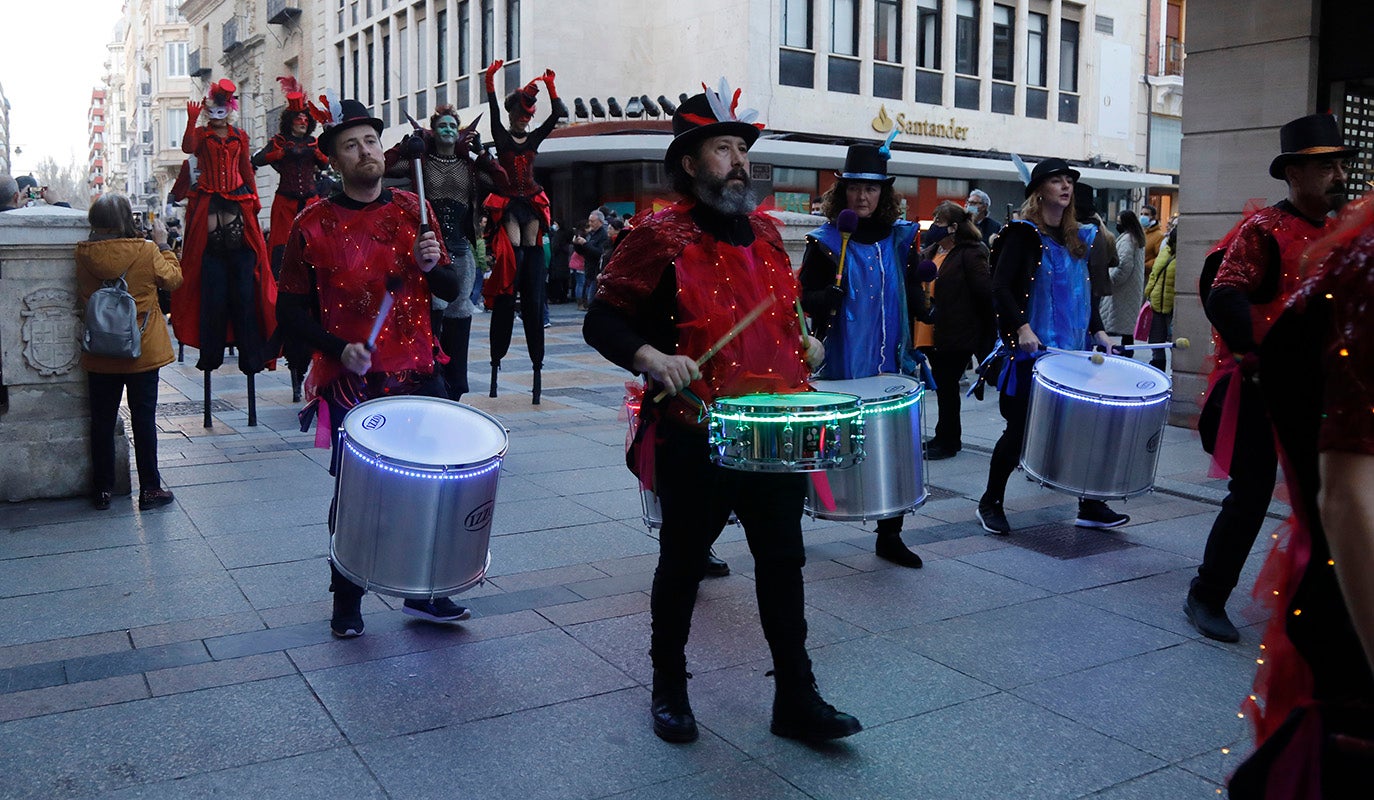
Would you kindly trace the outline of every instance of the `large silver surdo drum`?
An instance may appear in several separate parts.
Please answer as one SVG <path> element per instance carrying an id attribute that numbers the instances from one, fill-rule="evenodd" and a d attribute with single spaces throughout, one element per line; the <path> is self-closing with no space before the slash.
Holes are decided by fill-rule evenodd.
<path id="1" fill-rule="evenodd" d="M 1046 486 L 1082 498 L 1105 500 L 1127 498 L 1147 492 L 1153 487 L 1171 393 L 1171 381 L 1165 373 L 1143 362 L 1108 354 L 1102 364 L 1094 364 L 1086 355 L 1052 354 L 1036 359 L 1020 464 L 1028 476 Z"/>
<path id="2" fill-rule="evenodd" d="M 880 519 L 901 515 L 922 505 L 927 497 L 922 456 L 922 401 L 925 388 L 920 381 L 904 375 L 881 374 L 871 377 L 847 380 L 818 380 L 811 383 L 819 391 L 852 394 L 860 398 L 864 429 L 864 461 L 852 469 L 825 471 L 835 506 L 829 510 L 820 499 L 814 481 L 809 486 L 806 510 L 815 517 L 836 520 L 857 520 Z"/>
<path id="3" fill-rule="evenodd" d="M 643 522 L 649 529 L 658 529 L 662 527 L 663 517 L 661 504 L 655 492 L 651 489 L 645 489 L 641 484 L 639 488 Z M 625 409 L 629 428 L 627 442 L 627 453 L 630 443 L 634 440 L 637 431 L 642 400 L 638 397 L 626 395 L 624 399 Z M 728 524 L 738 524 L 737 515 L 732 511 L 728 519 Z"/>
<path id="4" fill-rule="evenodd" d="M 449 596 L 482 582 L 489 562 L 488 548 L 501 461 L 508 447 L 508 432 L 494 417 L 471 407 L 443 399 L 415 396 L 373 399 L 352 408 L 343 420 L 335 494 L 336 506 L 331 555 L 338 571 L 360 586 L 384 594 L 415 599 Z"/>

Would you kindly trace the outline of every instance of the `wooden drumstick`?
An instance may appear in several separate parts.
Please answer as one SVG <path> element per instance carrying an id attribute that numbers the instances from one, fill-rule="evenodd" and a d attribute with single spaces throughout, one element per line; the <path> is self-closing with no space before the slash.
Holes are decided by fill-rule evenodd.
<path id="1" fill-rule="evenodd" d="M 1127 347 L 1123 346 L 1120 349 L 1124 351 L 1174 349 L 1187 350 L 1190 346 L 1190 340 L 1185 337 L 1181 337 L 1171 342 L 1143 344 L 1137 344 Z"/>
<path id="2" fill-rule="evenodd" d="M 776 296 L 770 295 L 753 309 L 703 354 L 697 358 L 695 363 L 698 368 L 708 361 L 761 315 L 776 302 Z M 653 398 L 653 402 L 658 403 L 663 401 L 669 394 L 668 388 L 664 388 Z"/>
<path id="3" fill-rule="evenodd" d="M 1105 359 L 1102 353 L 1093 351 L 1071 350 L 1041 345 L 1041 350 L 1048 352 L 1060 354 L 1087 357 L 1094 365 L 1100 365 L 1104 363 Z"/>

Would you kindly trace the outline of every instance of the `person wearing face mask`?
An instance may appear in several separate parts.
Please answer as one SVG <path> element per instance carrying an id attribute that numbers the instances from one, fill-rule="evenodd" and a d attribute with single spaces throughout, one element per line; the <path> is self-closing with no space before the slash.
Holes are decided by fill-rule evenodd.
<path id="1" fill-rule="evenodd" d="M 846 380 L 902 371 L 902 359 L 911 342 L 910 309 L 915 306 L 917 281 L 932 279 L 933 275 L 914 276 L 921 259 L 919 247 L 915 245 L 918 227 L 901 218 L 892 178 L 887 173 L 887 156 L 875 145 L 853 145 L 848 149 L 843 170 L 821 200 L 824 212 L 830 221 L 809 233 L 799 276 L 804 311 L 813 319 L 814 334 L 825 342 L 827 357 L 818 377 L 829 380 Z M 882 558 L 912 569 L 922 567 L 922 559 L 905 546 L 901 538 L 903 515 L 878 520 L 875 552 Z M 836 222 L 841 211 L 848 209 L 858 216 L 858 225 L 846 245 Z M 845 252 L 844 274 L 839 274 L 840 252 Z"/>
<path id="2" fill-rule="evenodd" d="M 459 302 L 447 302 L 434 297 L 431 324 L 448 362 L 441 366 L 449 398 L 456 401 L 469 391 L 468 358 L 472 305 L 466 299 L 472 291 L 476 275 L 474 214 L 478 207 L 482 174 L 492 181 L 499 179 L 500 168 L 484 150 L 474 127 L 463 128 L 456 111 L 452 105 L 441 105 L 434 108 L 429 130 L 417 129 L 385 153 L 387 176 L 415 178 L 414 160 L 421 159 L 425 197 L 435 212 L 434 227 L 443 240 L 459 280 Z"/>
<path id="3" fill-rule="evenodd" d="M 964 209 L 970 216 L 972 223 L 979 231 L 984 244 L 990 246 L 993 239 L 1001 227 L 1001 223 L 990 216 L 990 197 L 980 189 L 972 189 L 965 203 Z"/>
<path id="4" fill-rule="evenodd" d="M 1080 174 L 1061 159 L 1051 158 L 1037 163 L 1032 171 L 1021 210 L 1022 219 L 1005 225 L 999 236 L 999 256 L 993 278 L 993 296 L 1001 335 L 1014 356 L 1002 371 L 998 407 L 1007 425 L 993 450 L 986 489 L 979 502 L 977 516 L 984 530 L 1006 536 L 1013 530 L 1002 508 L 1007 482 L 1019 463 L 1026 425 L 1034 361 L 1044 346 L 1083 351 L 1093 345 L 1104 350 L 1111 347 L 1090 287 L 1089 264 L 1091 250 L 1104 246 L 1096 226 L 1080 225 L 1074 211 L 1075 186 Z M 1114 529 L 1130 520 L 1098 500 L 1080 500 L 1075 526 Z"/>
<path id="5" fill-rule="evenodd" d="M 265 345 L 275 329 L 276 284 L 271 272 L 267 247 L 256 216 L 260 208 L 247 133 L 229 123 L 230 113 L 237 108 L 236 86 L 226 78 L 210 85 L 205 103 L 189 101 L 182 151 L 196 158 L 195 182 L 187 191 L 186 231 L 182 257 L 184 285 L 172 295 L 172 321 L 177 341 L 201 350 L 196 368 L 208 374 L 222 365 L 228 330 L 232 326 L 240 371 L 250 376 L 261 370 L 269 356 Z M 208 118 L 206 126 L 197 126 L 202 110 Z"/>
<path id="6" fill-rule="evenodd" d="M 1111 293 L 1100 299 L 1099 306 L 1102 319 L 1108 333 L 1121 338 L 1122 345 L 1128 347 L 1134 344 L 1134 329 L 1143 301 L 1143 291 L 1145 280 L 1145 235 L 1138 220 L 1133 212 L 1125 210 L 1118 216 L 1116 227 L 1118 237 L 1116 241 L 1117 264 L 1109 269 Z"/>
<path id="7" fill-rule="evenodd" d="M 1152 205 L 1146 204 L 1142 206 L 1139 222 L 1145 235 L 1146 244 L 1144 250 L 1145 263 L 1152 264 L 1157 257 L 1166 234 L 1164 228 L 1160 223 L 1158 210 Z"/>

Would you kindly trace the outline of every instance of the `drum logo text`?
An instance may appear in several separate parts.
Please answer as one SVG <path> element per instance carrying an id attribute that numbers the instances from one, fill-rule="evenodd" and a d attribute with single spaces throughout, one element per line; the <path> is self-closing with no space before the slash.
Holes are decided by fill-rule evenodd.
<path id="1" fill-rule="evenodd" d="M 364 419 L 362 423 L 363 428 L 370 431 L 379 429 L 385 424 L 386 419 L 384 414 L 377 413 L 369 416 Z"/>
<path id="2" fill-rule="evenodd" d="M 479 531 L 485 528 L 491 524 L 494 507 L 494 500 L 489 500 L 476 508 L 467 515 L 464 522 L 465 529 L 468 531 Z"/>
<path id="3" fill-rule="evenodd" d="M 1146 379 L 1138 382 L 1136 387 L 1142 390 L 1151 390 L 1157 385 L 1157 381 Z"/>
<path id="4" fill-rule="evenodd" d="M 1146 445 L 1147 452 L 1154 453 L 1158 450 L 1163 433 L 1162 429 L 1150 437 Z"/>

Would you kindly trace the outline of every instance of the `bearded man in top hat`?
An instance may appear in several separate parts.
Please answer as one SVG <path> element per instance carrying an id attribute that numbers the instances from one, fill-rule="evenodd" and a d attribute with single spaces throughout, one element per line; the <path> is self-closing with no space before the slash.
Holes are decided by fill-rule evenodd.
<path id="1" fill-rule="evenodd" d="M 1276 481 L 1277 461 L 1272 430 L 1255 379 L 1259 365 L 1258 351 L 1269 329 L 1303 280 L 1301 256 L 1307 245 L 1323 231 L 1330 213 L 1342 207 L 1346 196 L 1344 160 L 1358 152 L 1344 144 L 1335 118 L 1328 114 L 1314 114 L 1291 121 L 1280 128 L 1281 153 L 1272 160 L 1268 173 L 1287 184 L 1287 198 L 1249 216 L 1209 252 L 1200 290 L 1207 316 L 1217 333 L 1216 359 L 1199 428 L 1218 474 L 1229 474 L 1228 494 L 1211 529 L 1197 576 L 1192 580 L 1185 604 L 1187 619 L 1206 637 L 1225 642 L 1239 641 L 1239 634 L 1224 609 L 1264 520 Z"/>
<path id="2" fill-rule="evenodd" d="M 737 111 L 724 81 L 720 90 L 694 96 L 677 107 L 664 164 L 682 200 L 659 212 L 643 215 L 626 233 L 606 266 L 584 322 L 584 338 L 610 361 L 649 379 L 636 437 L 627 459 L 643 485 L 657 491 L 663 510 L 659 557 L 651 594 L 652 721 L 655 734 L 669 742 L 691 742 L 699 735 L 687 691 L 686 643 L 707 553 L 733 509 L 742 525 L 755 561 L 760 620 L 772 654 L 776 683 L 771 730 L 775 735 L 806 740 L 829 740 L 859 732 L 860 722 L 828 705 L 818 693 L 806 648 L 801 521 L 806 475 L 734 471 L 714 465 L 708 455 L 707 431 L 698 411 L 718 397 L 765 392 L 805 392 L 809 362 L 818 364 L 823 353 L 819 342 L 804 336 L 793 308 L 799 291 L 775 224 L 760 211 L 750 181 L 748 150 L 760 135 L 753 111 Z M 700 366 L 695 361 L 754 309 L 772 300 L 766 311 Z M 670 395 L 663 404 L 648 401 L 662 389 Z"/>
<path id="3" fill-rule="evenodd" d="M 458 276 L 434 231 L 421 232 L 420 204 L 416 194 L 383 188 L 384 157 L 379 138 L 384 125 L 355 100 L 342 100 L 322 114 L 330 121 L 318 144 L 343 179 L 342 191 L 307 207 L 293 222 L 283 260 L 278 318 L 286 336 L 315 352 L 305 387 L 308 404 L 304 418 L 317 413 L 317 442 L 336 447 L 330 473 L 338 469 L 337 431 L 347 411 L 363 401 L 383 396 L 411 394 L 447 398 L 444 380 L 435 370 L 430 312 L 432 295 L 449 302 L 458 297 Z M 363 634 L 361 603 L 365 590 L 348 579 L 331 563 L 331 590 L 334 594 L 331 631 L 341 639 Z M 404 601 L 404 613 L 432 622 L 452 622 L 470 618 L 469 611 L 446 598 Z M 389 290 L 396 300 L 374 342 L 369 338 L 382 298 Z M 335 514 L 331 508 L 329 522 L 332 535 Z"/>
<path id="4" fill-rule="evenodd" d="M 901 217 L 900 206 L 887 169 L 888 155 L 874 144 L 849 146 L 843 170 L 822 198 L 822 211 L 829 221 L 808 233 L 799 279 L 803 287 L 803 307 L 812 319 L 815 334 L 825 341 L 828 356 L 820 377 L 830 380 L 844 380 L 903 372 L 903 359 L 911 343 L 911 311 L 916 305 L 916 280 L 907 281 L 907 274 L 921 264 L 920 248 L 914 245 L 919 228 Z M 923 559 L 906 547 L 901 538 L 903 513 L 877 521 L 876 555 L 903 566 L 920 569 Z M 838 227 L 838 215 L 847 209 L 857 215 L 857 228 L 847 234 Z M 843 276 L 839 272 L 842 253 L 845 267 Z"/>

